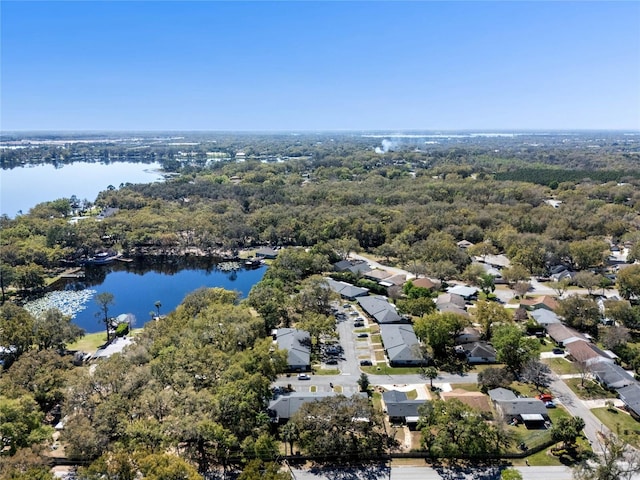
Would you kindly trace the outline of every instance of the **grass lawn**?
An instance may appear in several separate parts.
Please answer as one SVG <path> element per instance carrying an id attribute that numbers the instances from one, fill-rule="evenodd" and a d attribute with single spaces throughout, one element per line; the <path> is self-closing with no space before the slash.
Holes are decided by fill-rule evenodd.
<path id="1" fill-rule="evenodd" d="M 340 371 L 337 369 L 325 369 L 319 368 L 321 369 L 314 369 L 314 374 L 317 375 L 339 375 Z"/>
<path id="2" fill-rule="evenodd" d="M 452 383 L 451 386 L 452 390 L 459 389 L 466 391 L 473 392 L 480 392 L 479 388 L 477 384 L 470 384 L 466 383 L 456 384 Z"/>
<path id="3" fill-rule="evenodd" d="M 420 372 L 419 368 L 413 367 L 402 367 L 392 368 L 385 364 L 379 364 L 375 366 L 365 367 L 361 367 L 364 372 L 370 375 L 391 375 L 414 374 L 419 374 Z"/>
<path id="4" fill-rule="evenodd" d="M 517 446 L 522 442 L 530 448 L 534 446 L 545 442 L 550 439 L 550 429 L 527 429 L 523 424 L 515 427 L 510 426 L 506 427 L 514 434 L 515 441 L 511 447 L 511 451 L 518 452 Z M 562 406 L 554 409 L 548 409 L 547 412 L 552 424 L 556 422 L 563 417 L 572 417 Z"/>
<path id="5" fill-rule="evenodd" d="M 70 350 L 75 350 L 87 352 L 95 352 L 98 348 L 106 343 L 107 338 L 106 331 L 99 332 L 86 335 L 75 342 L 66 346 Z"/>
<path id="6" fill-rule="evenodd" d="M 570 379 L 566 379 L 565 382 L 578 397 L 585 400 L 608 398 L 617 398 L 616 394 L 601 387 L 599 383 L 589 379 L 584 379 L 584 387 L 580 385 L 583 381 L 579 378 L 574 378 Z"/>
<path id="7" fill-rule="evenodd" d="M 472 368 L 467 372 L 472 373 L 479 373 L 490 368 L 500 368 L 504 367 L 504 364 L 499 364 L 495 363 L 497 364 L 481 364 L 473 365 L 473 368 Z"/>
<path id="8" fill-rule="evenodd" d="M 546 364 L 556 373 L 561 375 L 570 374 L 576 374 L 580 373 L 578 369 L 575 364 L 563 358 L 556 357 L 558 358 L 552 358 L 542 359 L 542 362 Z"/>
<path id="9" fill-rule="evenodd" d="M 85 336 L 72 343 L 67 345 L 67 350 L 75 350 L 90 353 L 95 352 L 97 349 L 105 344 L 107 340 L 106 331 L 104 331 L 84 335 Z M 129 336 L 135 336 L 143 330 L 141 327 L 137 329 L 132 329 Z"/>
<path id="10" fill-rule="evenodd" d="M 521 395 L 527 397 L 534 397 L 540 393 L 532 384 L 528 384 L 519 382 L 511 382 L 510 388 L 516 391 Z M 543 393 L 547 393 L 546 392 L 543 388 Z"/>
<path id="11" fill-rule="evenodd" d="M 382 344 L 381 335 L 376 333 L 373 333 L 370 335 L 372 343 L 381 345 Z"/>
<path id="12" fill-rule="evenodd" d="M 611 410 L 605 407 L 592 409 L 591 411 L 599 420 L 613 432 L 622 438 L 631 445 L 637 448 L 640 448 L 640 423 L 628 414 L 616 408 Z"/>
<path id="13" fill-rule="evenodd" d="M 408 391 L 406 392 L 407 398 L 407 399 L 412 400 L 418 399 L 417 398 L 418 395 L 417 390 L 413 389 L 415 390 Z"/>
<path id="14" fill-rule="evenodd" d="M 384 362 L 385 360 L 385 352 L 382 350 L 376 350 L 375 352 L 374 350 L 375 358 L 378 362 Z"/>

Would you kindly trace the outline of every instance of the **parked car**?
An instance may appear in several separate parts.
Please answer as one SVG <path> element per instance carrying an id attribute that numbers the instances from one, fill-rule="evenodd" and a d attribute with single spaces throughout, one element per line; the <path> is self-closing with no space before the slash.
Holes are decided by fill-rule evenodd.
<path id="1" fill-rule="evenodd" d="M 330 358 L 325 361 L 325 364 L 330 365 L 336 365 L 338 364 L 338 360 L 334 358 Z"/>
<path id="2" fill-rule="evenodd" d="M 552 351 L 552 353 L 557 354 L 563 354 L 566 352 L 563 349 L 559 348 L 554 348 Z"/>
<path id="3" fill-rule="evenodd" d="M 359 338 L 364 338 L 368 337 L 368 333 L 360 333 L 356 336 Z"/>
<path id="4" fill-rule="evenodd" d="M 555 408 L 556 406 L 554 402 L 552 401 L 546 401 L 545 404 L 546 408 Z"/>
<path id="5" fill-rule="evenodd" d="M 297 378 L 299 379 L 297 380 L 310 380 L 311 378 L 308 374 L 300 373 Z"/>
<path id="6" fill-rule="evenodd" d="M 371 366 L 372 364 L 373 363 L 369 360 L 361 360 L 360 363 L 361 366 Z"/>
<path id="7" fill-rule="evenodd" d="M 354 327 L 363 327 L 364 325 L 364 323 L 360 321 L 358 321 L 354 323 Z"/>
<path id="8" fill-rule="evenodd" d="M 548 394 L 539 394 L 534 397 L 544 402 L 547 402 L 552 401 L 553 398 L 552 395 Z"/>

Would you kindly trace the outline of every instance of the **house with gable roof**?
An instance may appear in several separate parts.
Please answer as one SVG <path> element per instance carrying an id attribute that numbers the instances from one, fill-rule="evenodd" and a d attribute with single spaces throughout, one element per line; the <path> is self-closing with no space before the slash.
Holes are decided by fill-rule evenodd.
<path id="1" fill-rule="evenodd" d="M 398 314 L 395 306 L 388 302 L 385 296 L 370 295 L 368 296 L 358 297 L 357 301 L 366 314 L 380 324 L 400 323 L 404 321 L 402 317 Z"/>
<path id="2" fill-rule="evenodd" d="M 331 290 L 339 294 L 344 299 L 352 300 L 356 298 L 361 296 L 368 295 L 369 290 L 366 288 L 356 286 L 349 283 L 335 280 L 329 277 L 326 277 L 325 280 Z"/>
<path id="3" fill-rule="evenodd" d="M 276 337 L 275 342 L 277 343 L 278 349 L 287 351 L 287 367 L 289 371 L 309 371 L 311 367 L 311 341 L 310 334 L 306 331 L 290 328 L 281 328 L 276 330 Z"/>
<path id="4" fill-rule="evenodd" d="M 413 329 L 413 326 L 408 324 L 393 324 L 395 325 L 382 324 L 380 327 L 380 332 L 385 351 L 389 360 L 389 364 L 393 367 L 400 366 L 426 366 L 432 362 L 423 357 L 420 350 L 420 343 Z"/>
<path id="5" fill-rule="evenodd" d="M 548 295 L 545 295 L 532 298 L 524 298 L 520 300 L 520 305 L 528 310 L 547 309 L 546 310 L 554 312 L 559 306 L 558 302 L 556 298 Z"/>
<path id="6" fill-rule="evenodd" d="M 640 421 L 640 386 L 637 382 L 633 382 L 633 383 L 627 386 L 617 389 L 617 393 L 624 404 L 626 409 L 636 420 Z"/>
<path id="7" fill-rule="evenodd" d="M 419 408 L 425 404 L 425 400 L 410 400 L 405 392 L 390 390 L 382 393 L 384 408 L 389 418 L 389 423 L 396 423 L 405 424 L 411 429 L 417 425 L 419 418 Z"/>

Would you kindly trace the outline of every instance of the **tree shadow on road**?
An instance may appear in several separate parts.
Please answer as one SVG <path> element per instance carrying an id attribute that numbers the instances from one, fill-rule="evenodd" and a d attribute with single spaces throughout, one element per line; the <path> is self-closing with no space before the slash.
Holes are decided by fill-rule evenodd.
<path id="1" fill-rule="evenodd" d="M 390 478 L 390 466 L 382 464 L 375 464 L 367 465 L 360 464 L 349 466 L 341 466 L 341 467 L 326 465 L 317 465 L 311 468 L 309 472 L 324 478 L 330 478 L 334 480 L 381 480 Z"/>

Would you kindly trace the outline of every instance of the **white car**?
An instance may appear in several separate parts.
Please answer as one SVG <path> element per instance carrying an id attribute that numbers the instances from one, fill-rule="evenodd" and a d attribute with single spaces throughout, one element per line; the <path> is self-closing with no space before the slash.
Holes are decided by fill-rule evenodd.
<path id="1" fill-rule="evenodd" d="M 299 373 L 297 378 L 299 379 L 297 380 L 309 380 L 312 378 L 308 375 L 303 373 Z"/>

